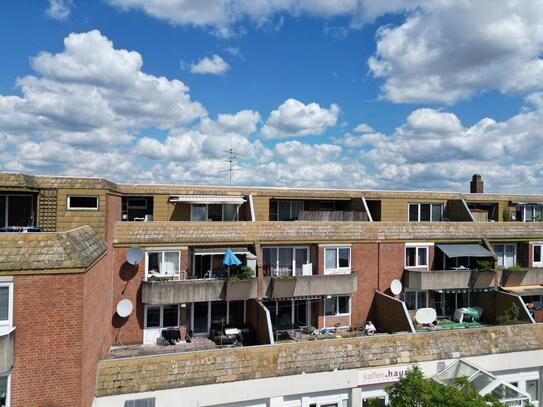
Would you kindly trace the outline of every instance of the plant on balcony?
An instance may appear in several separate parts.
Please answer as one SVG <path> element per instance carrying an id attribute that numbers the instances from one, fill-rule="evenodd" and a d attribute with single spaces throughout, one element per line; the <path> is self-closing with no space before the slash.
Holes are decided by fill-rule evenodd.
<path id="1" fill-rule="evenodd" d="M 477 263 L 479 271 L 485 272 L 489 272 L 494 271 L 493 263 L 491 261 L 487 260 L 478 260 Z"/>
<path id="2" fill-rule="evenodd" d="M 515 265 L 504 269 L 504 271 L 515 273 L 517 273 L 525 271 L 522 267 L 518 265 Z"/>
<path id="3" fill-rule="evenodd" d="M 238 269 L 234 270 L 232 270 L 230 275 L 228 279 L 229 282 L 244 281 L 249 280 L 254 277 L 254 272 L 252 268 L 248 266 L 243 266 Z"/>
<path id="4" fill-rule="evenodd" d="M 520 313 L 520 308 L 516 303 L 511 303 L 510 307 L 504 310 L 501 315 L 496 318 L 499 325 L 510 325 L 514 324 L 525 323 L 526 322 L 519 319 Z"/>
<path id="5" fill-rule="evenodd" d="M 504 209 L 503 214 L 503 220 L 504 222 L 508 222 L 512 220 L 511 211 L 508 209 Z"/>
<path id="6" fill-rule="evenodd" d="M 284 275 L 280 276 L 275 277 L 280 280 L 295 280 L 296 278 L 296 276 L 292 275 Z"/>

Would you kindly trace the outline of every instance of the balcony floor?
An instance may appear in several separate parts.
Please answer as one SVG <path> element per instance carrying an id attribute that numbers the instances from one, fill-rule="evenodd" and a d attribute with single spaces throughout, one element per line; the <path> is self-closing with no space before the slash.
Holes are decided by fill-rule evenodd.
<path id="1" fill-rule="evenodd" d="M 175 345 L 139 345 L 115 346 L 111 348 L 108 355 L 108 359 L 120 359 L 124 358 L 148 356 L 159 355 L 173 353 L 180 353 L 218 349 L 219 347 L 214 342 L 207 338 L 203 337 L 195 337 L 191 343 L 179 343 Z"/>

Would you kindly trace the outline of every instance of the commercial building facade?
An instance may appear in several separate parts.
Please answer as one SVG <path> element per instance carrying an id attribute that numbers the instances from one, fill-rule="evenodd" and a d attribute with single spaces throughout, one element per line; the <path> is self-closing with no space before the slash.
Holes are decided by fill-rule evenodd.
<path id="1" fill-rule="evenodd" d="M 168 397 L 178 397 L 190 405 L 208 405 L 325 406 L 360 405 L 371 396 L 384 401 L 383 382 L 360 381 L 358 377 L 380 377 L 382 368 L 393 366 L 400 372 L 415 363 L 430 363 L 422 367 L 432 376 L 440 372 L 436 366 L 462 359 L 512 384 L 533 401 L 541 400 L 539 367 L 529 360 L 539 351 L 543 318 L 543 196 L 484 194 L 477 179 L 475 193 L 452 193 L 118 184 L 95 178 L 42 177 L 0 172 L 0 262 L 0 342 L 2 349 L 0 386 L 6 405 L 125 406 L 164 405 Z M 296 371 L 259 372 L 258 359 L 288 345 L 293 356 L 297 347 L 369 343 L 375 338 L 400 341 L 400 331 L 408 338 L 460 337 L 467 346 L 475 346 L 463 332 L 502 332 L 501 324 L 525 328 L 533 342 L 451 355 L 440 354 L 427 360 L 398 355 L 374 360 L 366 353 L 356 365 L 334 367 L 334 360 L 311 371 L 315 381 Z M 129 366 L 151 366 L 171 353 L 190 362 L 197 355 L 219 359 L 230 352 L 255 363 L 233 373 L 226 370 L 213 383 L 204 378 L 166 384 L 152 378 L 140 383 L 138 376 L 146 375 Z M 429 327 L 415 318 L 418 309 L 434 309 L 441 325 Z M 364 337 L 364 324 L 371 319 L 379 333 L 373 338 Z M 119 316 L 117 304 L 128 299 L 133 312 Z M 501 369 L 492 354 L 507 355 L 513 362 Z M 226 266 L 222 260 L 230 251 L 242 264 Z M 217 398 L 196 395 L 222 389 L 230 395 Z M 139 383 L 136 388 L 124 388 L 126 380 Z M 243 269 L 251 275 L 233 279 Z M 515 339 L 505 335 L 504 344 Z"/>

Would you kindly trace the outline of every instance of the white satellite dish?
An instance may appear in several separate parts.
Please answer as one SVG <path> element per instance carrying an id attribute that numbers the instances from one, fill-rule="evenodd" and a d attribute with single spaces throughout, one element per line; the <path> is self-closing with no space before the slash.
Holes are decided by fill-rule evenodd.
<path id="1" fill-rule="evenodd" d="M 136 246 L 133 246 L 127 251 L 126 256 L 126 260 L 129 264 L 134 265 L 138 265 L 144 258 L 144 254 L 143 250 Z"/>
<path id="2" fill-rule="evenodd" d="M 133 306 L 132 302 L 128 299 L 123 299 L 117 304 L 116 311 L 118 315 L 124 318 L 128 317 L 132 312 L 133 310 Z"/>
<path id="3" fill-rule="evenodd" d="M 437 314 L 435 309 L 433 308 L 421 308 L 416 311 L 415 318 L 416 322 L 417 322 L 422 325 L 423 324 L 430 324 L 434 322 L 437 318 Z"/>
<path id="4" fill-rule="evenodd" d="M 391 282 L 390 286 L 391 292 L 395 295 L 397 295 L 401 293 L 402 289 L 402 284 L 400 280 L 395 279 Z"/>

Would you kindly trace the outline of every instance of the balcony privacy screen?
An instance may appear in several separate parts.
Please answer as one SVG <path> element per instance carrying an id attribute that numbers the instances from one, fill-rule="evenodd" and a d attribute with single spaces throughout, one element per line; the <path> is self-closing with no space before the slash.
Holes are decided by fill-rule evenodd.
<path id="1" fill-rule="evenodd" d="M 479 244 L 439 244 L 435 246 L 437 246 L 446 256 L 450 258 L 465 257 L 492 257 L 492 253 Z"/>

